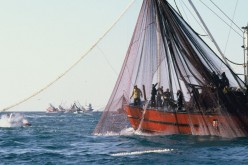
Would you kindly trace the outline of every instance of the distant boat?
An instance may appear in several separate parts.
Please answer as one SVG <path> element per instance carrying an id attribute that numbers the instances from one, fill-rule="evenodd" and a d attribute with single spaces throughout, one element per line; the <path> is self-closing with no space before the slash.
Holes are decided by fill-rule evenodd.
<path id="1" fill-rule="evenodd" d="M 59 110 L 60 112 L 64 112 L 68 110 L 61 105 L 59 105 Z"/>
<path id="2" fill-rule="evenodd" d="M 73 105 L 71 106 L 70 111 L 74 113 L 82 113 L 86 111 L 84 107 L 78 102 L 75 101 Z"/>
<path id="3" fill-rule="evenodd" d="M 50 103 L 49 106 L 46 111 L 48 113 L 52 113 L 59 112 L 59 109 L 55 107 Z"/>
<path id="4" fill-rule="evenodd" d="M 66 113 L 70 112 L 71 113 L 83 113 L 87 111 L 86 108 L 83 107 L 80 103 L 75 101 L 70 107 L 71 108 L 65 108 L 61 105 L 59 105 L 57 109 L 54 105 L 50 104 L 49 105 L 49 106 L 46 111 L 46 112 L 51 113 L 55 113 L 59 112 Z M 93 110 L 91 106 L 87 109 L 91 110 L 91 109 Z"/>
<path id="5" fill-rule="evenodd" d="M 87 112 L 91 112 L 95 109 L 92 108 L 92 104 L 90 102 L 89 104 L 85 106 L 85 111 Z"/>

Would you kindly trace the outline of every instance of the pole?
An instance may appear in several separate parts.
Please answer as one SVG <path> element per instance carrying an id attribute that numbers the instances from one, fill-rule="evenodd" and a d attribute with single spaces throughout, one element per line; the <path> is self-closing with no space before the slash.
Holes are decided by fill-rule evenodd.
<path id="1" fill-rule="evenodd" d="M 248 84 L 248 25 L 247 25 L 245 30 L 246 32 L 246 41 L 245 45 L 246 59 L 246 82 L 245 82 L 247 86 Z"/>
<path id="2" fill-rule="evenodd" d="M 146 93 L 145 86 L 146 85 L 142 85 L 143 89 L 144 100 L 147 101 Z"/>
<path id="3" fill-rule="evenodd" d="M 245 44 L 245 30 L 243 33 L 243 47 L 242 45 L 244 56 L 244 60 L 243 64 L 244 70 L 244 81 L 247 86 L 247 81 L 246 74 L 247 76 L 246 69 L 246 65 L 247 67 L 246 62 L 246 57 Z"/>
<path id="4" fill-rule="evenodd" d="M 160 88 L 161 78 L 161 70 L 160 65 L 161 61 L 160 50 L 160 34 L 161 36 L 160 31 L 160 29 L 158 17 L 158 12 L 157 10 L 156 17 L 156 27 L 158 28 L 156 28 L 157 44 L 157 57 L 158 73 L 157 78 L 158 84 L 158 88 Z"/>
<path id="5" fill-rule="evenodd" d="M 242 47 L 244 50 L 244 80 L 246 85 L 248 85 L 248 24 L 246 27 L 242 27 L 242 29 L 244 29 L 243 45 Z"/>

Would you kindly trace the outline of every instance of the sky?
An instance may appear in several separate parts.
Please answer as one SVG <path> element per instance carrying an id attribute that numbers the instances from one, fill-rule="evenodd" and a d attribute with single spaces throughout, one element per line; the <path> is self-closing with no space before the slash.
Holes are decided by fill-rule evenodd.
<path id="1" fill-rule="evenodd" d="M 20 101 L 32 95 L 53 81 L 77 61 L 103 35 L 132 1 L 128 0 L 38 0 L 0 0 L 0 74 L 1 78 L 0 87 L 0 109 L 3 109 Z M 12 111 L 45 111 L 51 102 L 54 106 L 62 105 L 68 108 L 75 100 L 84 105 L 90 103 L 96 108 L 104 107 L 107 103 L 115 84 L 129 45 L 142 2 L 142 0 L 136 0 L 116 25 L 86 57 L 74 68 L 58 81 L 38 95 L 19 105 L 9 110 Z M 208 9 L 203 3 L 207 5 L 224 18 L 223 14 L 218 11 L 209 0 L 192 0 L 215 38 L 221 49 L 226 55 L 231 60 L 239 63 L 243 63 L 243 51 L 241 47 L 243 43 L 242 37 L 238 35 L 234 32 Z M 215 3 L 240 27 L 247 25 L 248 19 L 247 0 L 211 0 Z M 177 5 L 185 20 L 200 34 L 206 34 L 191 15 L 193 12 L 188 2 L 184 0 L 176 0 Z M 213 45 L 206 36 L 204 39 L 215 50 Z M 168 0 L 171 5 L 175 6 L 174 0 Z M 239 29 L 235 28 L 241 35 L 243 33 Z M 242 69 L 234 67 L 239 73 Z M 229 20 L 225 19 L 228 24 L 231 24 Z"/>

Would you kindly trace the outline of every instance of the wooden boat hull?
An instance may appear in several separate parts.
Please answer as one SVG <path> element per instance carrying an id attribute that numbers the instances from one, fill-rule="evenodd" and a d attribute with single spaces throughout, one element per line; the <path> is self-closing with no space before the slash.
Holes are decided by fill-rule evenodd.
<path id="1" fill-rule="evenodd" d="M 125 105 L 124 108 L 125 111 L 133 128 L 136 130 L 138 129 L 143 132 L 148 132 L 154 134 L 164 134 L 168 135 L 173 134 L 181 134 L 204 135 L 212 135 L 228 137 L 238 137 L 247 136 L 247 132 L 240 121 L 236 116 L 227 114 L 217 114 L 213 113 L 209 114 L 194 113 L 178 112 L 172 112 L 155 109 L 147 108 L 143 114 L 144 110 L 140 107 L 128 105 Z"/>

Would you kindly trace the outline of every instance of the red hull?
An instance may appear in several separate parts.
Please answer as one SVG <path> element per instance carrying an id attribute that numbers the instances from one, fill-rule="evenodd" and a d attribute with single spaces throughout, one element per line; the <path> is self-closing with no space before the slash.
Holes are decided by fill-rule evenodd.
<path id="1" fill-rule="evenodd" d="M 181 134 L 204 135 L 213 135 L 231 137 L 240 137 L 248 135 L 242 124 L 236 116 L 225 114 L 213 114 L 215 113 L 207 114 L 195 113 L 175 112 L 171 112 L 154 109 L 150 109 L 148 108 L 145 112 L 143 120 L 142 117 L 144 111 L 141 107 L 137 107 L 128 105 L 125 105 L 124 108 L 128 116 L 130 122 L 132 126 L 135 130 L 140 129 L 140 131 L 145 132 L 170 135 L 171 134 Z"/>

